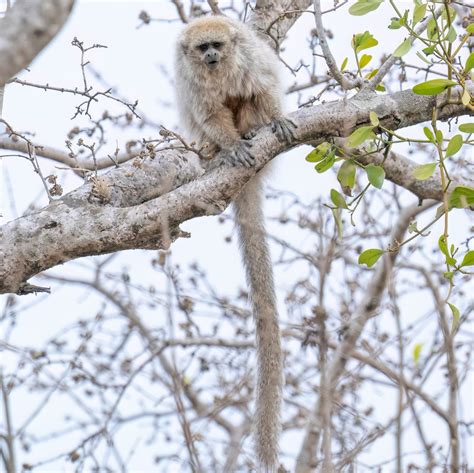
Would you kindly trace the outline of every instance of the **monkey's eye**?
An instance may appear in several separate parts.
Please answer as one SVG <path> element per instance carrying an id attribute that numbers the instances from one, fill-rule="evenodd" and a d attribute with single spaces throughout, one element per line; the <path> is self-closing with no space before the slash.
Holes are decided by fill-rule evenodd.
<path id="1" fill-rule="evenodd" d="M 218 49 L 222 46 L 223 43 L 219 42 L 213 42 L 212 45 L 213 48 Z"/>
<path id="2" fill-rule="evenodd" d="M 197 46 L 197 47 L 200 51 L 205 52 L 209 47 L 209 43 L 203 43 Z"/>

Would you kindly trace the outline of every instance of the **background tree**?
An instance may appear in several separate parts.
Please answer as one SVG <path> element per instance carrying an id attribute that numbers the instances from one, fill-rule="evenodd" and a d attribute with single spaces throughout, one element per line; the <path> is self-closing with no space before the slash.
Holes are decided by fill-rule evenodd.
<path id="1" fill-rule="evenodd" d="M 79 52 L 78 84 L 65 85 L 53 74 L 43 82 L 30 79 L 31 61 L 56 34 L 67 19 L 73 0 L 15 1 L 0 23 L 0 86 L 7 83 L 6 100 L 21 86 L 48 100 L 53 111 L 56 97 L 73 107 L 73 127 L 51 147 L 11 120 L 16 108 L 47 113 L 26 100 L 5 106 L 0 141 L 6 202 L 0 229 L 0 292 L 5 293 L 0 324 L 2 418 L 0 425 L 0 460 L 7 471 L 59 469 L 71 464 L 79 471 L 251 471 L 254 465 L 251 441 L 253 385 L 253 327 L 236 261 L 228 215 L 194 223 L 192 237 L 178 226 L 198 216 L 221 214 L 246 181 L 277 154 L 302 144 L 280 166 L 296 180 L 295 191 L 269 189 L 269 225 L 280 297 L 286 376 L 281 465 L 290 471 L 468 471 L 472 414 L 469 398 L 473 298 L 468 286 L 474 260 L 470 218 L 474 202 L 472 148 L 474 89 L 471 80 L 474 66 L 472 10 L 466 2 L 401 2 L 366 0 L 324 2 L 307 0 L 171 2 L 140 12 L 134 3 L 135 26 L 128 36 L 152 34 L 154 57 L 141 56 L 139 61 L 164 61 L 160 83 L 165 91 L 171 60 L 168 31 L 177 34 L 180 23 L 210 11 L 247 19 L 273 43 L 292 82 L 287 88 L 290 116 L 298 125 L 297 140 L 288 147 L 264 127 L 255 138 L 256 169 L 217 168 L 204 175 L 196 160 L 199 150 L 182 138 L 171 109 L 162 103 L 144 110 L 120 92 L 120 76 L 108 83 L 107 72 L 93 58 L 106 44 L 82 41 L 75 17 L 87 8 L 80 1 L 71 17 L 72 25 L 55 40 Z M 383 18 L 399 42 L 386 44 L 371 29 L 373 19 Z M 33 174 L 43 193 L 30 203 L 25 183 Z M 226 262 L 212 254 L 224 251 L 217 243 L 222 234 L 230 245 Z M 330 39 L 345 35 L 338 22 L 351 25 L 350 40 L 338 43 Z M 165 99 L 155 82 L 148 92 L 138 87 L 138 97 L 151 93 Z M 134 80 L 147 85 L 147 75 L 135 70 Z M 114 18 L 120 7 L 108 5 L 108 18 Z M 139 253 L 119 252 L 130 249 L 153 250 Z"/>

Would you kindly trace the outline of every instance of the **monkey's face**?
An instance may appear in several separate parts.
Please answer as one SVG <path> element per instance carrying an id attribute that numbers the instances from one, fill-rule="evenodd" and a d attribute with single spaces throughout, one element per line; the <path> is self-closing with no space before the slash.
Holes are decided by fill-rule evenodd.
<path id="1" fill-rule="evenodd" d="M 183 32 L 180 42 L 184 55 L 196 66 L 203 67 L 210 72 L 220 68 L 227 58 L 232 57 L 233 51 L 232 51 L 236 33 L 231 25 L 223 19 L 212 17 L 192 22 Z"/>
<path id="2" fill-rule="evenodd" d="M 201 57 L 201 61 L 206 65 L 208 69 L 213 70 L 217 68 L 221 60 L 224 43 L 221 41 L 206 41 L 197 45 L 196 48 L 200 53 Z"/>

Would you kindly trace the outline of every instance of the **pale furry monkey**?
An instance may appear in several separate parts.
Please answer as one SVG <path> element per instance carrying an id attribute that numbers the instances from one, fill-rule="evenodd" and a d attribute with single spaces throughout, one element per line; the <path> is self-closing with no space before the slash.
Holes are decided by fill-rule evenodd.
<path id="1" fill-rule="evenodd" d="M 278 75 L 279 63 L 275 53 L 268 44 L 246 25 L 223 16 L 215 16 L 193 20 L 183 31 L 178 40 L 175 73 L 177 97 L 181 120 L 188 133 L 188 137 L 200 145 L 209 144 L 213 152 L 221 150 L 233 165 L 252 166 L 255 160 L 251 153 L 249 137 L 255 129 L 270 123 L 279 140 L 290 141 L 294 136 L 295 124 L 282 116 L 281 105 L 282 92 Z M 262 208 L 261 175 L 256 175 L 244 188 L 234 202 L 235 215 L 256 326 L 258 369 L 255 436 L 257 455 L 260 467 L 266 472 L 275 472 L 278 466 L 278 442 L 280 427 L 280 412 L 282 392 L 282 356 L 272 268 L 265 233 Z"/>

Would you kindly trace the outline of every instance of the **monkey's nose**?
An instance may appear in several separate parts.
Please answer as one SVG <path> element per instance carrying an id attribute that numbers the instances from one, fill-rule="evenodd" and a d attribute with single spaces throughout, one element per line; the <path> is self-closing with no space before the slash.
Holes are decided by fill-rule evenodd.
<path id="1" fill-rule="evenodd" d="M 207 63 L 214 63 L 218 61 L 219 57 L 218 53 L 215 51 L 210 51 L 208 52 L 207 52 L 205 57 Z"/>

